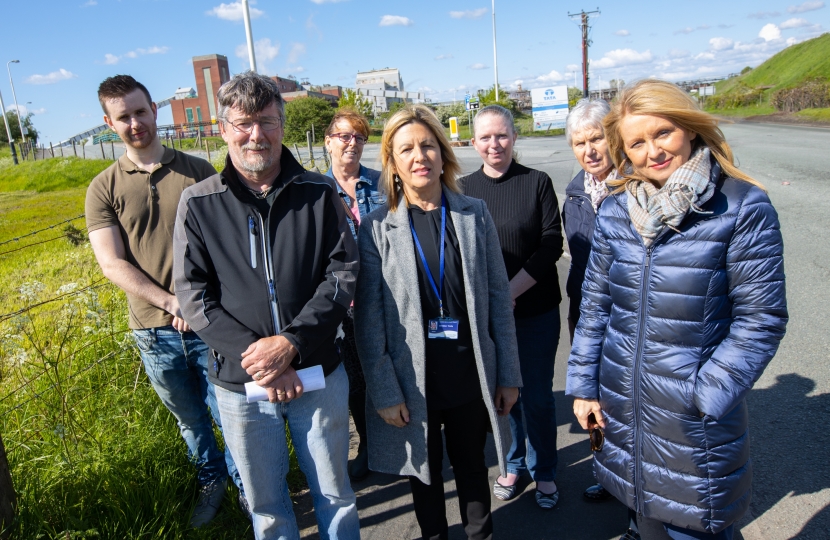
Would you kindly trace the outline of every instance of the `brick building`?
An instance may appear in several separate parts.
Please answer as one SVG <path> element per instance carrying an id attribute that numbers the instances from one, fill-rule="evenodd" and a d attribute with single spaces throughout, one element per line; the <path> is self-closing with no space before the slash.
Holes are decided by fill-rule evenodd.
<path id="1" fill-rule="evenodd" d="M 229 80 L 230 76 L 227 57 L 223 55 L 213 54 L 209 55 L 197 56 L 192 59 L 196 85 L 196 96 L 182 99 L 175 99 L 170 101 L 173 117 L 173 122 L 176 126 L 204 122 L 210 122 L 217 117 L 218 105 L 216 99 L 216 94 L 220 86 Z M 218 129 L 214 126 L 206 126 L 202 132 L 209 134 L 218 134 Z"/>

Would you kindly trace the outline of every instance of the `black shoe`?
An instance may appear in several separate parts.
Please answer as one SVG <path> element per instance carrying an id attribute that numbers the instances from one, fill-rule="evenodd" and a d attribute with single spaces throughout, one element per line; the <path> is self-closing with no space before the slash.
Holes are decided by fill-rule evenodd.
<path id="1" fill-rule="evenodd" d="M 586 500 L 593 502 L 601 502 L 606 501 L 612 498 L 613 496 L 599 484 L 594 484 L 596 485 L 591 486 L 584 491 L 583 495 Z"/>
<path id="2" fill-rule="evenodd" d="M 641 537 L 639 533 L 634 531 L 633 529 L 629 528 L 625 534 L 619 539 L 622 540 L 641 540 Z"/>
<path id="3" fill-rule="evenodd" d="M 368 466 L 368 451 L 365 444 L 361 443 L 358 448 L 358 452 L 356 458 L 349 463 L 348 468 L 348 473 L 352 481 L 359 481 L 365 478 L 370 474 L 370 470 Z"/>
<path id="4" fill-rule="evenodd" d="M 225 494 L 227 477 L 207 485 L 201 486 L 197 503 L 190 520 L 190 527 L 197 528 L 204 526 L 214 518 L 220 507 Z"/>

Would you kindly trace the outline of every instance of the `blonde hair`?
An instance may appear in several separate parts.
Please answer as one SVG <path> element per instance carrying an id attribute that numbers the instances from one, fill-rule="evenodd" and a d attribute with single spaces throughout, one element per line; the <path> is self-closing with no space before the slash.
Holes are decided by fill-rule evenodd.
<path id="1" fill-rule="evenodd" d="M 387 195 L 387 205 L 392 212 L 396 210 L 400 196 L 403 192 L 401 185 L 395 182 L 394 161 L 392 143 L 394 136 L 402 127 L 414 123 L 419 123 L 428 129 L 436 139 L 440 149 L 443 168 L 440 178 L 441 183 L 448 189 L 457 193 L 461 193 L 457 180 L 461 171 L 461 167 L 448 141 L 442 125 L 432 110 L 422 104 L 413 104 L 405 107 L 394 114 L 387 122 L 382 135 L 380 154 L 382 167 L 380 182 L 381 188 Z"/>
<path id="2" fill-rule="evenodd" d="M 620 124 L 626 115 L 653 115 L 669 120 L 686 131 L 697 135 L 693 145 L 693 150 L 701 144 L 707 146 L 724 171 L 728 176 L 740 179 L 764 189 L 763 185 L 735 167 L 733 153 L 722 132 L 715 117 L 701 110 L 696 102 L 685 92 L 673 83 L 655 79 L 645 79 L 625 88 L 612 104 L 611 110 L 604 118 L 603 125 L 610 152 L 616 168 L 621 178 L 607 181 L 608 187 L 621 189 L 632 180 L 650 181 L 634 171 L 626 155 L 622 136 L 620 132 Z"/>

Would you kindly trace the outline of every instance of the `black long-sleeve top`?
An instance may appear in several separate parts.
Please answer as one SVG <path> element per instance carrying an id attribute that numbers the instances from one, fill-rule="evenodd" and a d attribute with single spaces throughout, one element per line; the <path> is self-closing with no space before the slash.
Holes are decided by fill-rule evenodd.
<path id="1" fill-rule="evenodd" d="M 415 255 L 423 317 L 423 328 L 426 345 L 426 400 L 428 409 L 434 410 L 447 409 L 463 405 L 482 397 L 472 342 L 472 337 L 467 308 L 460 247 L 448 206 L 446 216 L 444 283 L 442 293 L 444 315 L 459 320 L 458 339 L 427 339 L 427 322 L 440 316 L 438 299 L 429 282 L 426 272 L 416 246 Z M 441 230 L 441 209 L 426 211 L 414 205 L 409 207 L 409 212 L 430 271 L 437 287 L 440 273 L 439 256 Z"/>
<path id="2" fill-rule="evenodd" d="M 549 311 L 557 307 L 561 299 L 556 263 L 564 251 L 560 211 L 550 178 L 546 173 L 526 167 L 513 161 L 505 174 L 498 178 L 491 178 L 484 173 L 482 168 L 461 180 L 465 195 L 484 200 L 495 222 L 508 275 L 511 280 L 523 268 L 537 283 L 516 299 L 515 318 L 533 317 Z"/>

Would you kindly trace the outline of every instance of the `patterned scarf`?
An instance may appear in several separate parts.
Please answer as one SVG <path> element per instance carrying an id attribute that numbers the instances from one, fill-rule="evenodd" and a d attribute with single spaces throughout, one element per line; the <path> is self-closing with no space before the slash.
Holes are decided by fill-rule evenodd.
<path id="1" fill-rule="evenodd" d="M 605 180 L 600 180 L 592 174 L 586 171 L 584 181 L 584 190 L 589 197 L 595 213 L 597 212 L 599 206 L 609 193 L 606 183 L 607 180 L 613 180 L 617 178 L 615 169 L 609 173 Z"/>
<path id="2" fill-rule="evenodd" d="M 649 182 L 638 180 L 631 180 L 624 185 L 628 196 L 628 209 L 634 227 L 641 236 L 646 247 L 650 245 L 669 228 L 679 233 L 677 227 L 690 212 L 701 213 L 712 213 L 701 210 L 701 206 L 713 196 L 716 184 L 710 181 L 710 150 L 703 146 L 684 164 L 671 175 L 663 187 L 659 189 Z"/>

